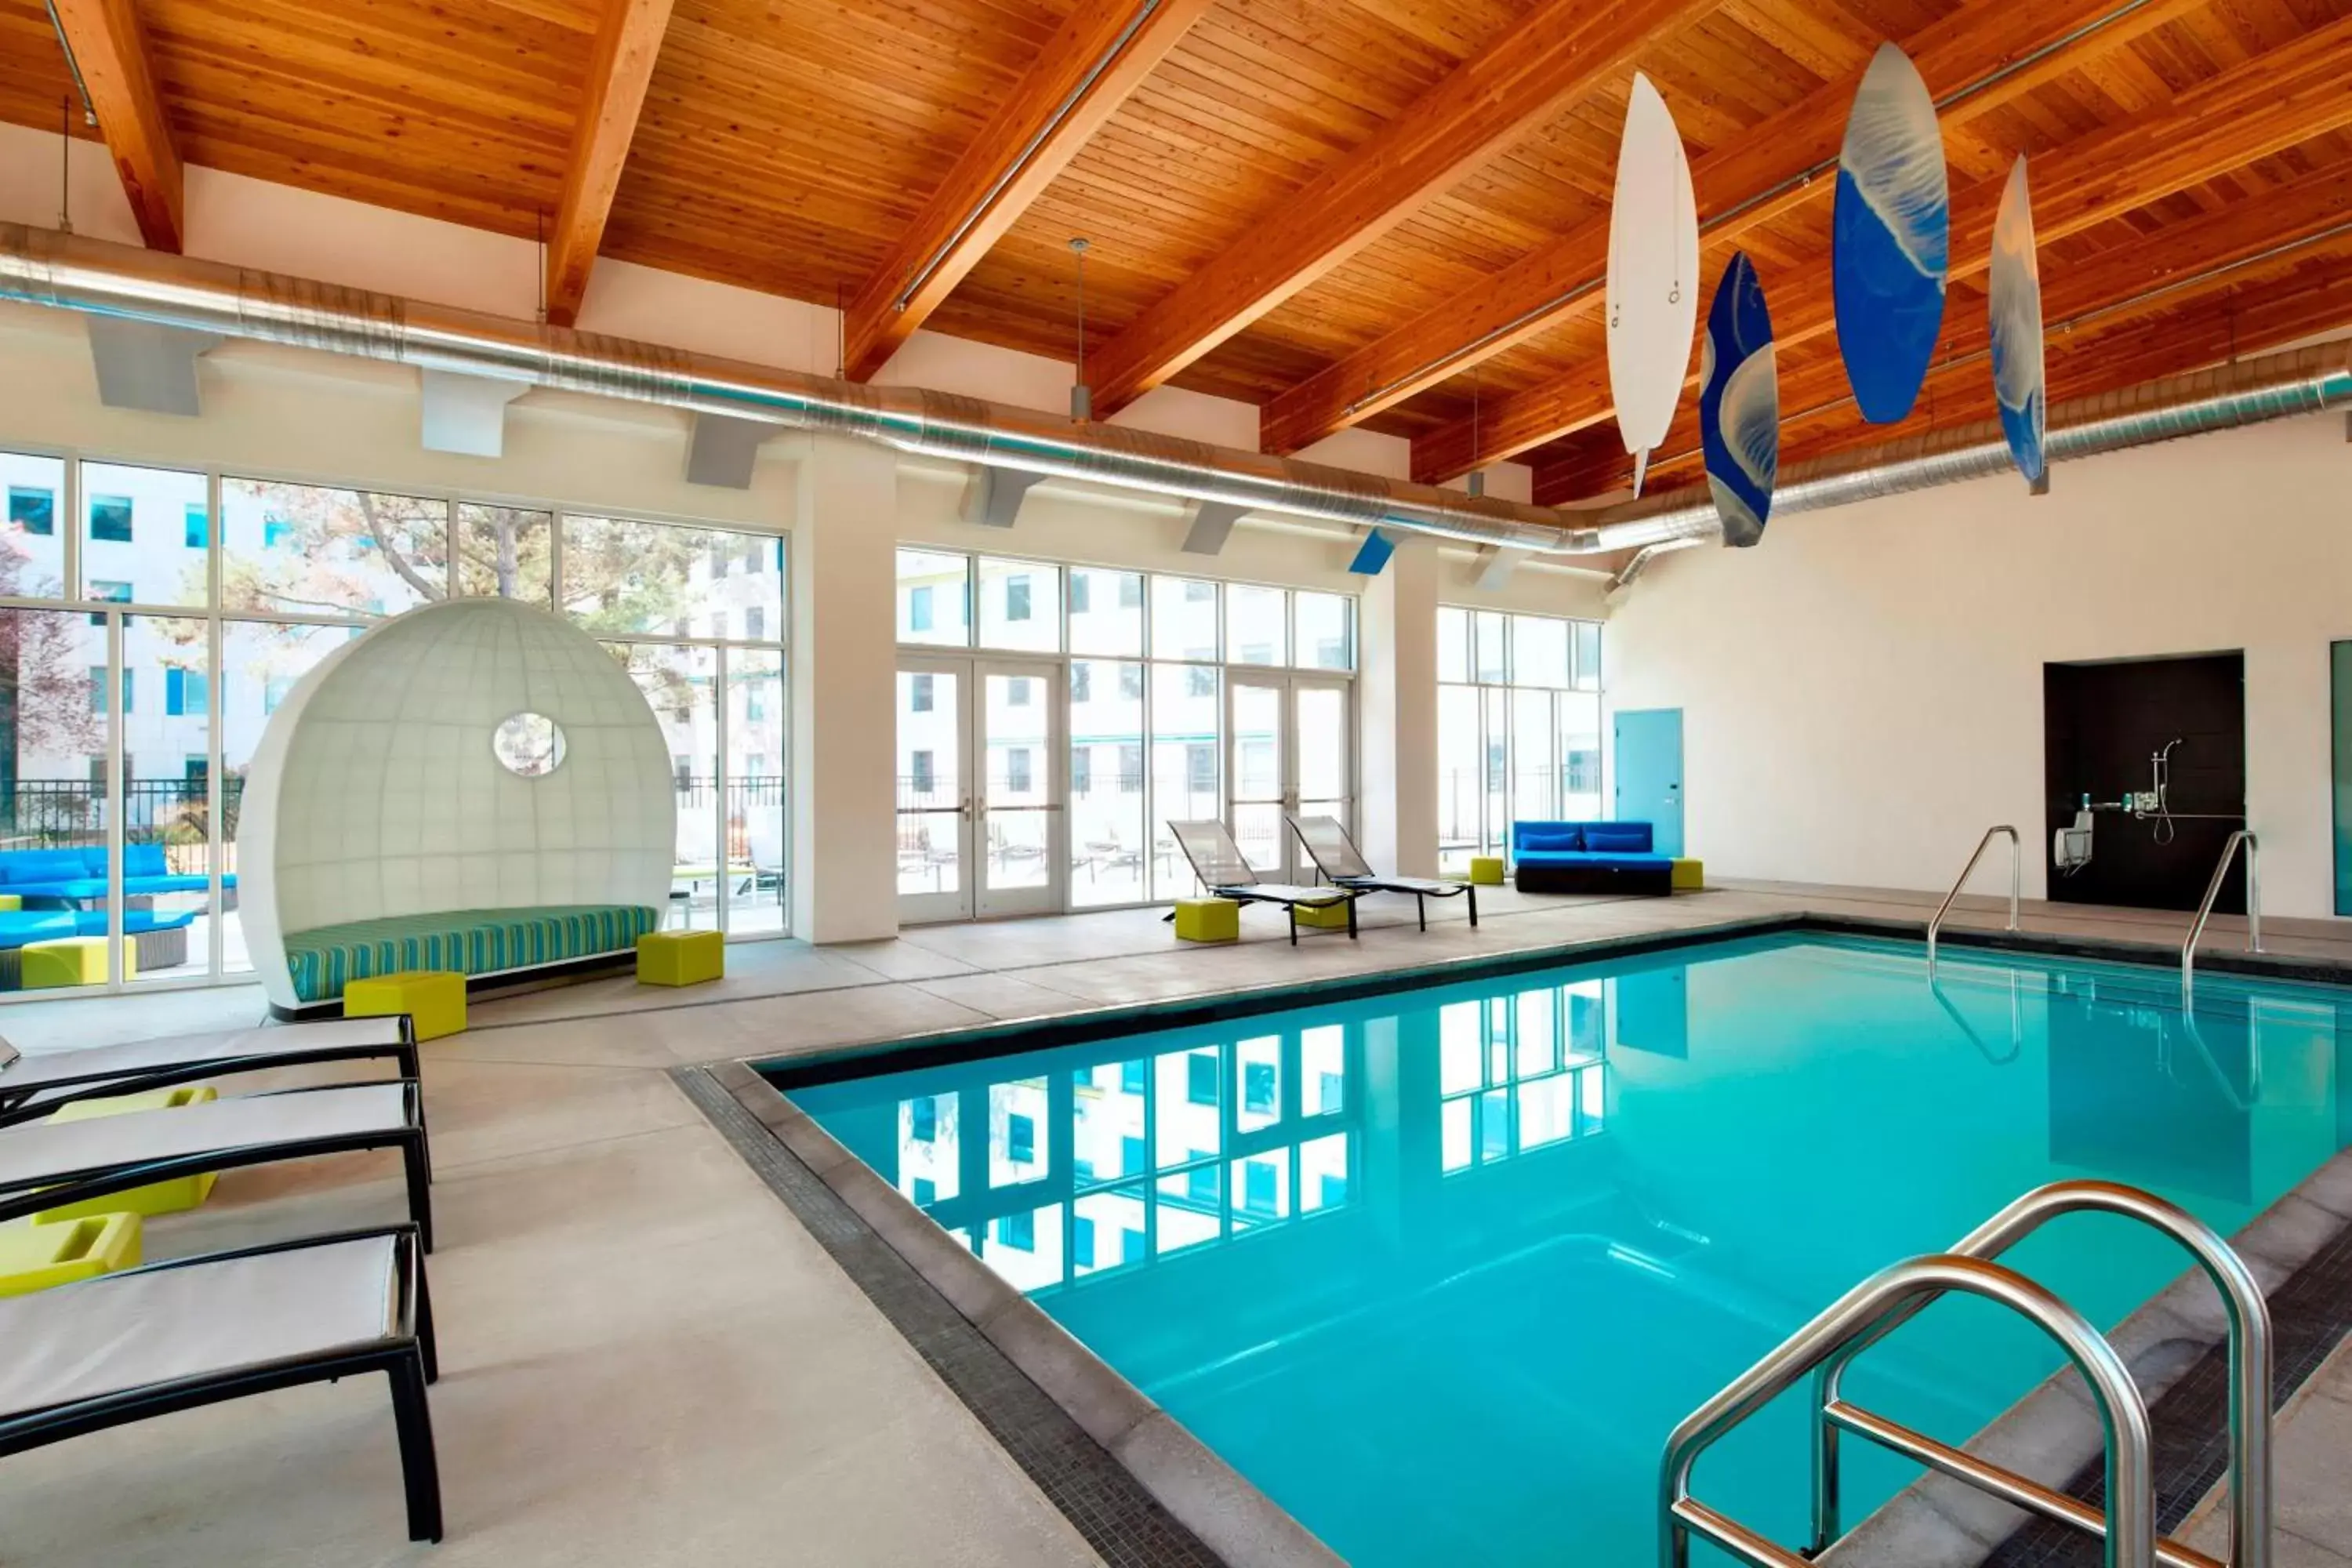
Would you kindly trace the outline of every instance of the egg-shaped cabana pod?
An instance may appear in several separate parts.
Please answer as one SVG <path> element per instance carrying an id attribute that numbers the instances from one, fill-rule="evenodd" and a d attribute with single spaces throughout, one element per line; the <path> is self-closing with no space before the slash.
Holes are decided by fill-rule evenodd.
<path id="1" fill-rule="evenodd" d="M 633 949 L 637 936 L 656 928 L 670 884 L 676 807 L 667 746 L 654 712 L 628 673 L 592 637 L 545 611 L 502 599 L 466 599 L 419 608 L 389 620 L 338 649 L 300 680 L 274 712 L 249 770 L 238 837 L 246 934 L 270 1003 L 282 1013 L 333 1005 L 347 980 L 413 968 L 478 974 L 532 970 Z"/>

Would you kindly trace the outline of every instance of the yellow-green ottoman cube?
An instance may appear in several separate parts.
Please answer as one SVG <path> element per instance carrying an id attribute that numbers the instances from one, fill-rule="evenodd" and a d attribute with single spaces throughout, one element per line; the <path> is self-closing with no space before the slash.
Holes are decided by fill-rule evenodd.
<path id="1" fill-rule="evenodd" d="M 1175 900 L 1175 933 L 1179 940 L 1198 942 L 1220 942 L 1238 941 L 1240 903 L 1229 900 L 1212 898 Z"/>
<path id="2" fill-rule="evenodd" d="M 0 894 L 0 911 L 22 911 L 22 894 Z"/>
<path id="3" fill-rule="evenodd" d="M 640 936 L 636 942 L 638 984 L 683 986 L 716 981 L 724 974 L 724 938 L 718 931 L 656 931 Z"/>
<path id="4" fill-rule="evenodd" d="M 1297 923 L 1306 927 L 1344 930 L 1349 929 L 1351 900 L 1342 900 L 1328 904 L 1317 906 L 1300 905 L 1294 909 Z"/>
<path id="5" fill-rule="evenodd" d="M 0 1298 L 21 1295 L 136 1265 L 141 1261 L 142 1220 L 136 1213 L 117 1212 L 59 1223 L 32 1222 L 0 1226 Z"/>
<path id="6" fill-rule="evenodd" d="M 21 951 L 21 985 L 26 990 L 98 984 L 107 981 L 106 939 L 100 935 L 53 939 L 26 943 Z M 130 980 L 137 971 L 135 945 L 131 936 L 122 938 L 122 979 Z"/>
<path id="7" fill-rule="evenodd" d="M 1702 890 L 1704 887 L 1704 862 L 1697 858 L 1674 858 L 1671 863 L 1670 886 L 1675 890 Z"/>
<path id="8" fill-rule="evenodd" d="M 117 1212 L 150 1216 L 194 1209 L 207 1200 L 216 1180 L 215 1173 L 197 1173 L 42 1212 L 36 1217 L 43 1224 L 104 1217 Z M 129 1113 L 163 1110 L 216 1100 L 218 1091 L 210 1085 L 184 1085 L 141 1092 L 77 1100 L 59 1108 L 46 1120 L 56 1123 Z"/>
<path id="9" fill-rule="evenodd" d="M 413 970 L 347 982 L 342 994 L 345 1017 L 409 1015 L 415 1039 L 424 1041 L 457 1034 L 467 1028 L 467 976 L 457 972 Z"/>
<path id="10" fill-rule="evenodd" d="M 1499 857 L 1475 857 L 1470 860 L 1469 881 L 1475 886 L 1501 886 L 1505 880 L 1505 860 Z"/>

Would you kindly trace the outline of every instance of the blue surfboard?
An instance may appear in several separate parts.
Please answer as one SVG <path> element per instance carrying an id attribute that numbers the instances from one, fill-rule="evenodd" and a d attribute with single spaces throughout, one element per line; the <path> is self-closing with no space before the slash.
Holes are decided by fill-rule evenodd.
<path id="1" fill-rule="evenodd" d="M 1733 255 L 1720 279 L 1708 312 L 1703 352 L 1699 410 L 1705 469 L 1727 546 L 1747 547 L 1758 543 L 1769 517 L 1778 470 L 1780 411 L 1776 352 L 1766 299 L 1753 265 L 1744 252 Z"/>
<path id="2" fill-rule="evenodd" d="M 1934 103 L 1915 66 L 1900 47 L 1883 43 L 1858 87 L 1841 152 L 1832 233 L 1832 277 L 1838 341 L 1854 396 L 1865 420 L 1889 424 L 1908 416 L 1927 372 L 1942 319 L 1948 264 L 1949 218 L 1948 177 Z"/>
<path id="3" fill-rule="evenodd" d="M 2020 155 L 2013 164 L 1998 213 L 1992 244 L 1988 292 L 1990 362 L 2000 418 L 2014 463 L 2030 484 L 2039 489 L 2046 479 L 2045 433 L 2046 400 L 2043 316 L 2025 156 Z"/>

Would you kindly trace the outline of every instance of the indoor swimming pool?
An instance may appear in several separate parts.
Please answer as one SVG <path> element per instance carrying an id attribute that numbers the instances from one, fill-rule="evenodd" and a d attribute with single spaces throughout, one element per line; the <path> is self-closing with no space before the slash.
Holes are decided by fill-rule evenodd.
<path id="1" fill-rule="evenodd" d="M 2176 972 L 1948 946 L 1933 981 L 1917 945 L 1800 932 L 1716 942 L 837 1081 L 778 1080 L 807 1113 L 1345 1558 L 1366 1568 L 1433 1563 L 1638 1564 L 1654 1560 L 1656 1466 L 1671 1426 L 1832 1300 L 1885 1263 L 1945 1247 L 2026 1189 L 2060 1177 L 2106 1176 L 2176 1199 L 2228 1236 L 2352 1140 L 2346 1085 L 2352 991 L 2205 973 L 2186 1017 Z M 1847 1386 L 1862 1403 L 1951 1441 L 1962 1441 L 2057 1365 L 2037 1331 L 1974 1300 L 1944 1300 L 1862 1359 Z M 2188 1267 L 2162 1238 L 2106 1215 L 2057 1221 L 2009 1257 L 2107 1327 Z M 1799 1548 L 1809 1466 L 1801 1395 L 1738 1430 L 1701 1461 L 1696 1487 L 1711 1503 Z M 1892 1493 L 1913 1472 L 1858 1443 L 1847 1455 L 1850 1520 Z"/>

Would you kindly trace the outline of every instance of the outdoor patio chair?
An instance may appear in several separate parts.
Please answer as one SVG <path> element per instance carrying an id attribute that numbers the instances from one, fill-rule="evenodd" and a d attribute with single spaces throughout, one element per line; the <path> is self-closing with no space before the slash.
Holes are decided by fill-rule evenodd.
<path id="1" fill-rule="evenodd" d="M 1311 887 L 1260 882 L 1223 822 L 1216 819 L 1169 822 L 1169 827 L 1201 885 L 1214 896 L 1242 902 L 1264 902 L 1284 907 L 1288 916 L 1290 943 L 1297 944 L 1297 910 L 1301 907 L 1321 909 L 1343 902 L 1347 905 L 1349 938 L 1358 936 L 1355 904 L 1360 893 L 1343 887 Z"/>
<path id="2" fill-rule="evenodd" d="M 409 1213 L 426 1252 L 432 1248 L 429 1153 L 417 1082 L 397 1081 L 287 1090 L 71 1121 L 23 1124 L 0 1131 L 0 1223 L 186 1175 L 377 1148 L 398 1147 L 404 1160 Z"/>
<path id="3" fill-rule="evenodd" d="M 301 1239 L 158 1263 L 0 1300 L 0 1458 L 110 1427 L 249 1394 L 381 1371 L 388 1377 L 401 1458 L 411 1540 L 440 1541 L 443 1531 L 440 1493 L 425 1391 L 438 1371 L 419 1238 L 412 1226 Z M 125 1472 L 110 1483 L 120 1491 L 137 1486 L 136 1474 Z"/>
<path id="4" fill-rule="evenodd" d="M 1373 872 L 1339 820 L 1324 815 L 1306 817 L 1287 816 L 1286 821 L 1319 872 L 1333 885 L 1361 890 L 1404 893 L 1416 897 L 1421 930 L 1426 931 L 1426 899 L 1466 895 L 1469 923 L 1474 929 L 1478 923 L 1475 889 L 1469 882 L 1403 877 L 1383 878 Z"/>
<path id="5" fill-rule="evenodd" d="M 0 1126 L 42 1119 L 71 1100 L 132 1093 L 196 1080 L 314 1063 L 391 1058 L 403 1079 L 420 1076 L 416 1047 L 409 1018 L 403 1014 L 163 1037 L 118 1045 L 23 1055 L 0 1039 Z"/>

